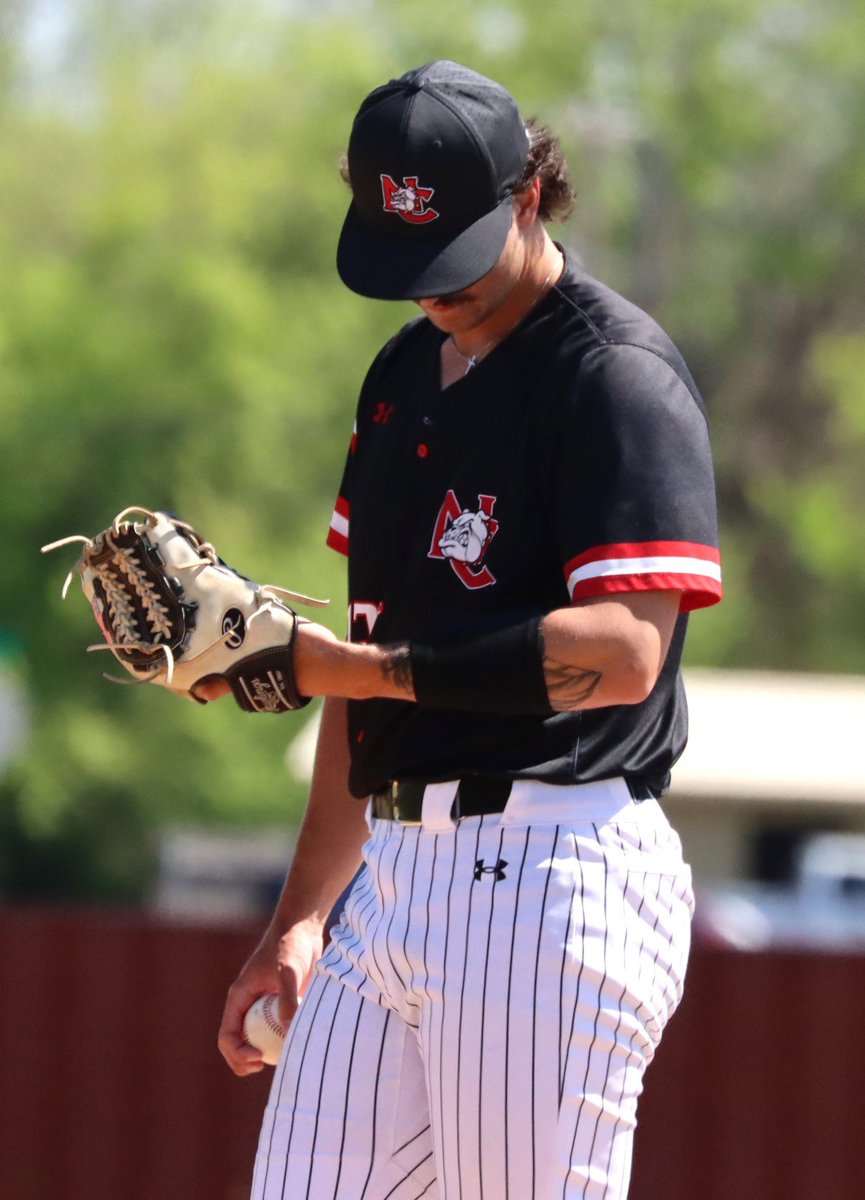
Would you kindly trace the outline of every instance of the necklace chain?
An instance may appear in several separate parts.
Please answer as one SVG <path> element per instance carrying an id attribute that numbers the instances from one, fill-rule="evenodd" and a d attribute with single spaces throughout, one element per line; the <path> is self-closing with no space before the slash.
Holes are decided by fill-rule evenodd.
<path id="1" fill-rule="evenodd" d="M 452 332 L 448 337 L 456 354 L 466 362 L 466 366 L 464 374 L 468 374 L 478 363 L 485 353 L 495 345 L 495 339 L 482 348 L 481 351 L 470 356 L 465 355 L 457 346 Z"/>
<path id="2" fill-rule="evenodd" d="M 464 372 L 465 376 L 501 341 L 510 333 L 512 329 L 508 329 L 482 346 L 480 350 L 470 356 L 463 353 L 457 345 L 453 333 L 449 334 L 449 340 L 453 349 L 458 356 L 466 362 L 466 367 Z M 553 277 L 555 267 L 546 277 L 536 297 L 528 311 L 532 309 L 540 300 L 545 293 Z"/>

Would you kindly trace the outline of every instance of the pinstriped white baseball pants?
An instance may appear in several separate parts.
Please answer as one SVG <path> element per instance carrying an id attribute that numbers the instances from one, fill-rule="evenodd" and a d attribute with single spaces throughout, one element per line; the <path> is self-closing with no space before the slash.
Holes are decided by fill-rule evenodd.
<path id="1" fill-rule="evenodd" d="M 264 1116 L 253 1184 L 254 1200 L 621 1200 L 627 1195 L 637 1098 L 664 1025 L 681 998 L 693 905 L 689 868 L 682 862 L 680 842 L 656 801 L 634 803 L 621 780 L 561 788 L 530 782 L 516 784 L 504 814 L 450 821 L 455 784 L 432 785 L 425 793 L 423 827 L 373 820 L 364 867 L 290 1031 Z"/>

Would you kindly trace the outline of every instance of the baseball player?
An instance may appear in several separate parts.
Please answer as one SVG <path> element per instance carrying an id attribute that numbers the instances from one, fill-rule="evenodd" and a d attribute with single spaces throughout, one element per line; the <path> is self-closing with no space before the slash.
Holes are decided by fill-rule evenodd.
<path id="1" fill-rule="evenodd" d="M 279 990 L 290 1027 L 263 1121 L 253 1185 L 254 1200 L 528 1200 L 619 1200 L 627 1194 L 637 1099 L 664 1026 L 680 1000 L 689 944 L 692 888 L 679 841 L 658 803 L 686 739 L 686 711 L 679 670 L 688 612 L 721 598 L 714 487 L 705 412 L 689 372 L 670 340 L 647 315 L 587 275 L 545 230 L 570 205 L 571 189 L 555 138 L 523 120 L 505 88 L 465 67 L 439 60 L 371 92 L 355 118 L 346 161 L 352 196 L 336 260 L 346 286 L 367 297 L 416 300 L 422 314 L 385 345 L 366 375 L 328 542 L 349 560 L 350 640 L 343 642 L 315 623 L 299 627 L 293 665 L 301 693 L 327 696 L 308 809 L 289 877 L 264 939 L 228 993 L 219 1047 L 237 1075 L 262 1069 L 261 1056 L 242 1040 L 242 1015 L 257 996 Z M 323 953 L 325 915 L 362 862 L 340 921 Z"/>

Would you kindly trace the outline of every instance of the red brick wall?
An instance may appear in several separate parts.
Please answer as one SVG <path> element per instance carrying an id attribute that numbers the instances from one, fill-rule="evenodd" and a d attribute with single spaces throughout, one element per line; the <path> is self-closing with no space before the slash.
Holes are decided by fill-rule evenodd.
<path id="1" fill-rule="evenodd" d="M 635 1152 L 635 1171 L 630 1200 L 863 1200 L 865 1185 L 865 955 L 782 952 L 754 954 L 697 946 L 691 959 L 684 1004 L 667 1029 L 657 1059 L 647 1074 Z"/>
<path id="2" fill-rule="evenodd" d="M 261 1076 L 239 1082 L 228 1072 L 214 1045 L 225 989 L 255 940 L 253 930 L 204 928 L 160 923 L 139 915 L 0 910 L 0 959 L 4 979 L 0 1001 L 0 1199 L 15 1200 L 240 1200 L 247 1195 L 259 1115 L 265 1101 L 267 1081 Z"/>
<path id="3" fill-rule="evenodd" d="M 231 1076 L 214 1047 L 225 988 L 257 937 L 256 929 L 167 924 L 140 914 L 0 909 L 0 1200 L 245 1200 L 269 1074 L 242 1081 Z M 865 1035 L 865 957 L 806 954 L 749 955 L 699 945 L 693 954 L 685 1002 L 667 1032 L 641 1103 L 631 1200 L 858 1200 L 865 1186 Z"/>

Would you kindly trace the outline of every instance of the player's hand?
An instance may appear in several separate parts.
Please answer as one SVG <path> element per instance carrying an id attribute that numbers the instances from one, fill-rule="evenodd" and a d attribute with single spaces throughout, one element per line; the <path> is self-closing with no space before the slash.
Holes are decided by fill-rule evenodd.
<path id="1" fill-rule="evenodd" d="M 280 991 L 280 977 L 276 949 L 272 943 L 264 941 L 245 965 L 237 978 L 228 990 L 217 1041 L 220 1052 L 233 1072 L 240 1077 L 261 1071 L 264 1066 L 260 1052 L 246 1042 L 243 1033 L 243 1023 L 247 1011 L 259 996 Z"/>
<path id="2" fill-rule="evenodd" d="M 296 924 L 280 939 L 278 953 L 280 1003 L 279 1008 L 280 1018 L 285 1026 L 289 1025 L 295 1014 L 301 999 L 310 981 L 314 967 L 324 950 L 324 931 L 321 923 L 310 921 Z"/>
<path id="3" fill-rule="evenodd" d="M 260 996 L 270 993 L 280 993 L 280 1018 L 287 1025 L 294 1015 L 315 963 L 323 951 L 322 927 L 314 922 L 303 922 L 293 927 L 279 940 L 267 935 L 228 990 L 217 1041 L 220 1052 L 233 1072 L 240 1077 L 262 1071 L 263 1065 L 260 1052 L 246 1042 L 243 1033 L 244 1018 L 249 1008 Z"/>
<path id="4" fill-rule="evenodd" d="M 230 694 L 230 688 L 227 682 L 223 679 L 215 678 L 199 684 L 194 689 L 194 694 L 208 703 L 217 700 L 226 695 Z"/>

